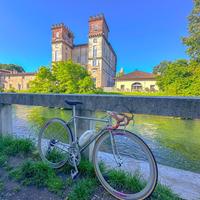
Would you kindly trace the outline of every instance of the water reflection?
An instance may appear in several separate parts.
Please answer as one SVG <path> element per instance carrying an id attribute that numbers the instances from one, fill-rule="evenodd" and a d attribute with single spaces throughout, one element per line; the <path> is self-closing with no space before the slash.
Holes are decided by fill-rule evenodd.
<path id="1" fill-rule="evenodd" d="M 135 125 L 130 124 L 128 129 L 142 136 L 145 141 L 149 144 L 155 155 L 158 162 L 163 164 L 200 173 L 200 120 L 181 120 L 176 118 L 156 116 L 144 115 L 136 115 L 135 120 Z M 52 108 L 38 107 L 24 106 L 15 105 L 13 108 L 13 126 L 14 134 L 23 137 L 27 137 L 36 138 L 37 135 L 42 125 L 49 119 L 53 117 L 57 117 L 66 120 L 70 118 L 72 112 L 65 110 Z M 97 113 L 97 117 L 104 117 L 106 113 Z"/>

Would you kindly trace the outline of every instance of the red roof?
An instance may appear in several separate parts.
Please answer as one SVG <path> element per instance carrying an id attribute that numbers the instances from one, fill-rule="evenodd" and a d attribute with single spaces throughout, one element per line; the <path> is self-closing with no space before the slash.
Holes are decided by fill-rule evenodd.
<path id="1" fill-rule="evenodd" d="M 126 74 L 116 79 L 116 80 L 120 81 L 127 80 L 138 80 L 155 79 L 155 75 L 151 73 L 144 72 L 136 70 L 136 71 Z"/>
<path id="2" fill-rule="evenodd" d="M 11 70 L 1 69 L 0 68 L 0 73 L 11 73 L 12 71 Z"/>

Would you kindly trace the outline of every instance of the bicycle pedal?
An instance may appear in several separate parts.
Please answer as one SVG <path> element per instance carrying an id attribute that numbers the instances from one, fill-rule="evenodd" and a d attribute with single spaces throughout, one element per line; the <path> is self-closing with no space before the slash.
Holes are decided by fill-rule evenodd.
<path id="1" fill-rule="evenodd" d="M 79 173 L 78 171 L 72 169 L 71 172 L 71 176 L 74 181 L 75 177 L 76 179 Z"/>

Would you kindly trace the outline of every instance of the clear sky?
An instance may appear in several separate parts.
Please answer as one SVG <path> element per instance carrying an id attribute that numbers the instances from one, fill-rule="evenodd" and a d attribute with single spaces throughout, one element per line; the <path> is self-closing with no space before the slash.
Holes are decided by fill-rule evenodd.
<path id="1" fill-rule="evenodd" d="M 123 67 L 127 73 L 136 69 L 151 72 L 153 67 L 164 60 L 173 60 L 181 58 L 187 58 L 185 52 L 185 48 L 182 44 L 181 37 L 187 35 L 187 17 L 190 13 L 192 8 L 192 0 L 0 0 L 0 63 L 13 63 L 21 65 L 29 72 L 37 70 L 40 65 L 49 65 L 51 61 L 51 24 L 63 22 L 75 33 L 75 43 L 86 43 L 88 38 L 88 17 L 100 13 L 104 13 L 110 28 L 109 38 L 117 54 L 118 58 L 117 70 Z"/>

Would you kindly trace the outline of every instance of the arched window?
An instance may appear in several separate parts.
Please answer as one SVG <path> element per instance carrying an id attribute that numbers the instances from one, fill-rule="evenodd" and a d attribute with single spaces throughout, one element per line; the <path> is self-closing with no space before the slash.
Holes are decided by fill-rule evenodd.
<path id="1" fill-rule="evenodd" d="M 141 91 L 142 89 L 142 84 L 138 82 L 136 82 L 132 84 L 131 89 L 133 91 Z"/>

